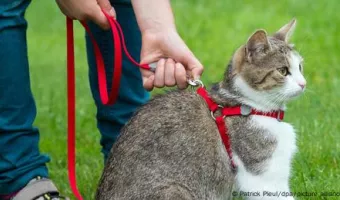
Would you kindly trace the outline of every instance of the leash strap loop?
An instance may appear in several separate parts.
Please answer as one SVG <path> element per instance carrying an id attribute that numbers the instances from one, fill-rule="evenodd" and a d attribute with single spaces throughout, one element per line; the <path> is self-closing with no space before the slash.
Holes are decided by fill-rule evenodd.
<path id="1" fill-rule="evenodd" d="M 124 39 L 124 35 L 121 27 L 117 21 L 110 16 L 104 11 L 103 12 L 108 20 L 111 28 L 114 46 L 114 60 L 112 81 L 110 93 L 108 95 L 106 73 L 104 60 L 98 44 L 88 25 L 84 22 L 80 22 L 83 26 L 88 34 L 93 45 L 94 51 L 94 55 L 96 59 L 99 92 L 101 101 L 105 105 L 111 105 L 115 103 L 118 96 L 122 70 L 122 58 L 123 50 L 128 59 L 136 66 L 144 69 L 153 70 L 148 64 L 140 64 L 134 60 L 128 51 Z M 75 112 L 76 108 L 75 101 L 75 66 L 74 43 L 73 20 L 67 17 L 66 23 L 67 29 L 67 93 L 68 125 L 67 129 L 68 133 L 68 177 L 71 189 L 75 196 L 79 200 L 84 200 L 77 187 L 76 172 L 76 154 L 75 150 L 76 142 L 76 132 L 75 125 L 76 121 Z"/>
<path id="2" fill-rule="evenodd" d="M 112 17 L 108 15 L 105 11 L 103 11 L 104 15 L 105 15 L 109 22 L 112 34 L 114 46 L 114 55 L 113 75 L 111 87 L 112 89 L 108 95 L 107 88 L 107 83 L 105 65 L 104 60 L 97 42 L 89 27 L 85 22 L 80 22 L 83 26 L 88 34 L 90 38 L 94 48 L 94 52 L 96 60 L 98 81 L 100 97 L 101 100 L 104 105 L 111 105 L 115 103 L 118 96 L 120 84 L 122 69 L 122 49 L 131 63 L 132 63 L 136 66 L 141 68 L 151 70 L 150 66 L 147 64 L 140 64 L 134 60 L 127 49 L 123 32 L 121 27 L 117 21 Z"/>

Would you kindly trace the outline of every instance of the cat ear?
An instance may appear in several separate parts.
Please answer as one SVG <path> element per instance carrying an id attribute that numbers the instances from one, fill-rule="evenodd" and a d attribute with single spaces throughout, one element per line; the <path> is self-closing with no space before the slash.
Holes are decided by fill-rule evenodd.
<path id="1" fill-rule="evenodd" d="M 251 61 L 251 58 L 255 55 L 256 55 L 260 53 L 264 54 L 265 53 L 269 50 L 271 49 L 271 47 L 267 37 L 267 33 L 263 30 L 257 30 L 248 40 L 246 47 L 246 55 L 248 60 Z"/>
<path id="2" fill-rule="evenodd" d="M 288 24 L 287 24 L 280 28 L 279 31 L 277 31 L 274 35 L 274 37 L 287 43 L 294 31 L 296 26 L 296 19 L 291 20 Z"/>

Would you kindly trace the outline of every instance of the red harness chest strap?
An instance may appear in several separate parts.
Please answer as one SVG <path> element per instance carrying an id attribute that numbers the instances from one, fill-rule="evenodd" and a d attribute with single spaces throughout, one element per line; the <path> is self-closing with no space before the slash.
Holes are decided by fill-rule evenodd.
<path id="1" fill-rule="evenodd" d="M 279 120 L 283 120 L 284 116 L 284 112 L 280 110 L 281 111 L 269 112 L 261 112 L 246 106 L 224 107 L 220 105 L 219 105 L 212 100 L 208 93 L 202 86 L 197 89 L 197 93 L 204 99 L 207 104 L 209 109 L 211 112 L 212 118 L 214 119 L 219 131 L 220 135 L 221 138 L 224 145 L 232 166 L 233 168 L 237 168 L 233 160 L 230 138 L 228 134 L 228 129 L 225 123 L 225 122 L 224 118 L 228 116 L 237 116 L 244 115 L 242 116 L 255 115 L 260 115 L 275 118 Z M 216 117 L 214 115 L 215 112 L 220 109 L 221 111 L 221 115 Z"/>

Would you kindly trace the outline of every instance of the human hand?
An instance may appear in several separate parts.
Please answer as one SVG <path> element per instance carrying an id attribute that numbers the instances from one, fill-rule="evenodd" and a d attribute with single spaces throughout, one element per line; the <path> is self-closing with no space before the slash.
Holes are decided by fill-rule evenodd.
<path id="1" fill-rule="evenodd" d="M 114 9 L 111 5 L 109 0 L 56 0 L 57 3 L 61 11 L 67 16 L 73 19 L 76 19 L 82 21 L 86 20 L 90 20 L 94 22 L 102 28 L 105 29 L 109 29 L 110 26 L 108 21 L 104 14 L 103 14 L 102 10 L 106 11 L 109 15 L 115 18 L 116 18 L 116 13 Z"/>
<path id="2" fill-rule="evenodd" d="M 145 69 L 141 69 L 141 72 L 143 80 L 144 89 L 151 90 L 155 87 L 173 86 L 177 85 L 179 89 L 183 89 L 187 87 L 187 76 L 188 76 L 194 79 L 199 79 L 203 71 L 203 66 L 188 48 L 175 29 L 164 29 L 160 31 L 148 31 L 142 32 L 142 40 L 141 63 L 150 63 L 157 62 L 157 67 L 155 73 Z"/>

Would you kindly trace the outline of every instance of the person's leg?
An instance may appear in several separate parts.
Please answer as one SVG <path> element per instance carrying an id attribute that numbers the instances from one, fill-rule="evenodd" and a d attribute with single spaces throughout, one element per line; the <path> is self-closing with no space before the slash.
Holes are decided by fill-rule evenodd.
<path id="1" fill-rule="evenodd" d="M 26 34 L 27 25 L 24 16 L 25 11 L 31 0 L 1 0 L 0 3 L 0 195 L 14 192 L 25 186 L 29 181 L 35 177 L 40 176 L 46 177 L 48 172 L 45 163 L 49 161 L 48 157 L 40 154 L 38 146 L 39 136 L 38 129 L 32 125 L 36 115 L 36 107 L 31 93 L 27 53 Z"/>
<path id="2" fill-rule="evenodd" d="M 93 49 L 91 42 L 87 36 L 87 50 L 88 56 L 90 85 L 97 108 L 97 124 L 102 136 L 101 139 L 102 150 L 105 159 L 105 161 L 113 144 L 116 140 L 122 127 L 130 118 L 139 106 L 140 106 L 147 102 L 149 98 L 149 93 L 143 88 L 141 76 L 139 69 L 135 66 L 124 56 L 123 63 L 123 73 L 120 86 L 119 95 L 116 103 L 112 106 L 102 106 L 99 95 L 97 73 Z M 114 3 L 118 1 L 113 1 L 112 3 L 117 13 L 117 18 L 123 29 L 126 40 L 127 47 L 132 56 L 138 61 L 140 60 L 141 40 L 141 34 L 139 30 L 131 4 L 127 3 Z M 97 26 L 93 24 L 90 24 L 91 30 L 98 42 L 103 55 L 106 67 L 109 91 L 111 88 L 113 59 L 113 51 L 114 51 L 111 32 L 102 30 Z"/>

